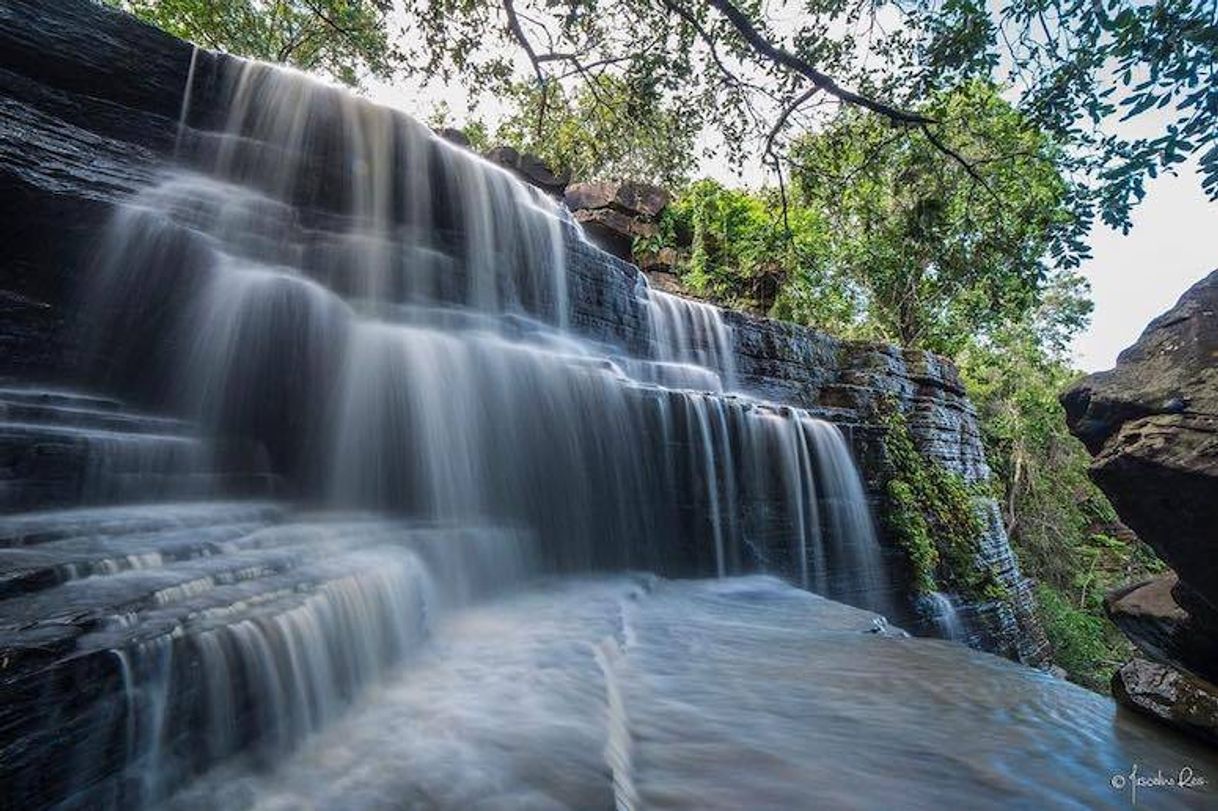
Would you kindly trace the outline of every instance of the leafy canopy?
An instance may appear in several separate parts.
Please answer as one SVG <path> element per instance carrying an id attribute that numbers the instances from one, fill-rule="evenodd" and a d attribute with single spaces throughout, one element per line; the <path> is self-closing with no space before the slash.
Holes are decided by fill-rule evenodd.
<path id="1" fill-rule="evenodd" d="M 695 140 L 698 129 L 692 120 L 667 104 L 657 95 L 646 96 L 618 77 L 606 77 L 596 84 L 566 89 L 558 82 L 548 82 L 542 86 L 523 81 L 511 85 L 506 98 L 512 111 L 498 126 L 494 140 L 540 156 L 552 168 L 578 180 L 626 178 L 656 183 L 671 188 L 684 184 L 696 160 Z"/>
<path id="2" fill-rule="evenodd" d="M 1057 169 L 1058 152 L 1049 139 L 1006 102 L 992 85 L 973 81 L 952 92 L 938 92 L 919 110 L 940 120 L 959 122 L 943 143 L 950 149 L 972 155 L 971 173 L 923 136 L 906 136 L 881 119 L 848 108 L 823 131 L 802 136 L 792 147 L 795 201 L 819 211 L 827 224 L 826 255 L 815 265 L 804 264 L 794 284 L 845 291 L 864 315 L 874 337 L 954 354 L 968 338 L 1020 320 L 1035 309 L 1054 272 L 1045 260 L 1075 251 L 1076 220 L 1068 206 L 1068 185 Z"/>
<path id="3" fill-rule="evenodd" d="M 401 52 L 390 40 L 387 21 L 392 9 L 392 0 L 104 0 L 180 37 L 208 48 L 244 57 L 291 65 L 302 70 L 322 73 L 354 86 L 365 73 L 387 78 L 400 62 Z"/>
<path id="4" fill-rule="evenodd" d="M 995 150 L 951 149 L 948 143 L 968 124 L 917 108 L 929 98 L 971 81 L 993 82 L 1005 88 L 1015 108 L 1056 144 L 1077 234 L 1084 233 L 1097 216 L 1115 227 L 1129 228 L 1131 208 L 1143 197 L 1145 180 L 1196 155 L 1209 195 L 1218 193 L 1218 0 L 999 0 L 801 0 L 766 5 L 753 0 L 563 0 L 517 4 L 515 0 L 402 0 L 413 30 L 407 49 L 409 69 L 426 76 L 459 81 L 472 88 L 500 94 L 525 75 L 537 83 L 596 88 L 610 77 L 620 78 L 633 96 L 663 98 L 694 126 L 717 129 L 732 162 L 761 154 L 771 167 L 785 172 L 789 132 L 797 133 L 836 115 L 844 104 L 898 125 L 902 138 L 923 139 L 965 168 L 987 159 Z M 1136 118 L 1154 135 L 1128 138 L 1115 124 L 1119 118 Z M 1071 262 L 1086 257 L 1085 245 L 1076 241 Z"/>
<path id="5" fill-rule="evenodd" d="M 782 205 L 778 195 L 773 189 L 756 192 L 729 188 L 711 179 L 702 179 L 687 187 L 665 211 L 661 236 L 669 244 L 683 247 L 682 281 L 699 295 L 751 310 L 766 310 L 801 261 L 809 261 L 823 252 L 825 237 L 824 220 L 816 210 L 808 207 L 787 207 L 786 218 L 791 227 L 789 233 L 784 225 Z M 651 245 L 642 245 L 635 248 L 650 249 Z"/>
<path id="6" fill-rule="evenodd" d="M 865 110 L 942 149 L 961 123 L 913 110 L 931 96 L 973 80 L 999 82 L 1031 123 L 1057 143 L 1079 235 L 1097 218 L 1127 231 L 1132 207 L 1145 195 L 1145 180 L 1197 157 L 1207 194 L 1218 195 L 1218 0 L 888 0 L 662 0 L 397 0 L 326 0 L 104 0 L 207 47 L 326 73 L 354 85 L 365 72 L 384 77 L 398 72 L 459 83 L 474 93 L 504 96 L 526 78 L 543 98 L 556 84 L 577 109 L 586 93 L 598 98 L 601 121 L 620 137 L 641 111 L 662 116 L 679 110 L 681 131 L 716 130 L 731 162 L 760 154 L 778 173 L 786 170 L 787 135 L 837 115 L 841 104 Z M 1128 137 L 1114 122 L 1136 118 L 1151 135 Z M 983 158 L 970 151 L 943 150 L 964 168 Z M 534 139 L 541 142 L 549 103 L 534 123 Z M 389 35 L 390 16 L 401 19 L 405 29 Z M 1086 256 L 1079 242 L 1073 260 Z"/>

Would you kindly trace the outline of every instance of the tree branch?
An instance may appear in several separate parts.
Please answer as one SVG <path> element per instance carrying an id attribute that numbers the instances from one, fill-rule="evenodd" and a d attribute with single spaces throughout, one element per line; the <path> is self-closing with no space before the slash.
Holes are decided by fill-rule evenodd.
<path id="1" fill-rule="evenodd" d="M 1001 197 L 978 172 L 975 167 L 958 153 L 947 145 L 936 136 L 927 124 L 921 124 L 920 129 L 931 144 L 942 153 L 947 155 L 960 165 L 971 178 L 981 186 L 996 200 L 1001 202 Z"/>
<path id="2" fill-rule="evenodd" d="M 791 115 L 800 107 L 823 88 L 814 85 L 789 103 L 781 112 L 768 133 L 764 143 L 763 154 L 773 156 L 773 144 L 775 139 L 784 126 Z"/>
<path id="3" fill-rule="evenodd" d="M 715 45 L 714 40 L 698 20 L 694 14 L 671 0 L 664 0 L 665 7 L 683 19 L 695 32 L 707 47 L 712 59 L 730 85 L 741 86 L 745 84 L 742 80 L 726 67 L 719 55 Z"/>
<path id="4" fill-rule="evenodd" d="M 783 109 L 767 135 L 763 151 L 763 157 L 769 157 L 777 176 L 780 195 L 782 221 L 786 240 L 789 248 L 794 248 L 793 232 L 789 220 L 789 206 L 785 180 L 781 162 L 778 156 L 773 151 L 774 140 L 785 125 L 790 116 L 800 107 L 822 89 L 814 85 L 797 97 Z"/>
<path id="5" fill-rule="evenodd" d="M 541 138 L 548 100 L 548 86 L 545 75 L 538 56 L 536 52 L 524 31 L 516 11 L 513 0 L 503 0 L 503 6 L 507 19 L 509 30 L 525 52 L 535 72 L 541 96 L 536 127 L 536 137 Z"/>
<path id="6" fill-rule="evenodd" d="M 744 13 L 727 0 L 708 0 L 709 5 L 720 12 L 754 51 L 776 63 L 807 78 L 818 88 L 846 103 L 864 108 L 902 124 L 911 125 L 923 125 L 934 123 L 933 120 L 914 112 L 906 111 L 841 88 L 832 78 L 821 72 L 800 57 L 775 45 L 762 35 Z"/>

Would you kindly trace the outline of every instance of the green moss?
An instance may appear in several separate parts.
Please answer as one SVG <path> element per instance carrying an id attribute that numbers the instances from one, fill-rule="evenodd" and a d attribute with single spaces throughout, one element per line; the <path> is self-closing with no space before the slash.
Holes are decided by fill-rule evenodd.
<path id="1" fill-rule="evenodd" d="M 985 531 L 982 501 L 990 497 L 983 485 L 974 486 L 917 450 L 904 415 L 893 401 L 885 399 L 877 405 L 877 419 L 884 429 L 884 490 L 886 501 L 884 519 L 887 532 L 905 552 L 911 567 L 915 588 L 924 593 L 943 587 L 966 597 L 984 601 L 1009 599 L 1008 591 L 992 570 L 980 564 L 980 543 Z"/>
<path id="2" fill-rule="evenodd" d="M 939 554 L 932 539 L 929 525 L 918 504 L 914 489 L 907 481 L 895 477 L 888 480 L 885 492 L 888 502 L 885 518 L 891 535 L 896 538 L 907 555 L 914 575 L 915 585 L 920 592 L 934 591 L 936 584 L 934 573 L 939 564 Z"/>
<path id="3" fill-rule="evenodd" d="M 1067 671 L 1071 680 L 1096 691 L 1107 692 L 1115 666 L 1131 654 L 1130 645 L 1118 632 L 1091 608 L 1076 606 L 1063 592 L 1044 584 L 1039 584 L 1035 590 L 1039 618 L 1054 651 L 1054 661 Z"/>

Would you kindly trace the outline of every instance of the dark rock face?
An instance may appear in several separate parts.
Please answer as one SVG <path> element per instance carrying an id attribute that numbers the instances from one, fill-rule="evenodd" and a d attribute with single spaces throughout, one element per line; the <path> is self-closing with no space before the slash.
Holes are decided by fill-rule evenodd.
<path id="1" fill-rule="evenodd" d="M 1179 586 L 1179 579 L 1173 572 L 1163 576 L 1115 590 L 1105 597 L 1105 609 L 1111 619 L 1139 649 L 1153 659 L 1211 681 L 1218 681 L 1218 635 L 1205 616 L 1193 616 L 1178 603 L 1173 593 Z"/>
<path id="2" fill-rule="evenodd" d="M 1176 675 L 1169 678 L 1156 670 L 1152 679 L 1143 665 L 1118 675 L 1126 684 L 1118 694 L 1138 708 L 1169 720 L 1177 715 L 1144 697 L 1147 692 L 1193 689 L 1195 679 L 1174 669 L 1212 680 L 1218 677 L 1218 555 L 1214 555 L 1218 523 L 1218 270 L 1188 289 L 1174 308 L 1150 323 L 1135 345 L 1121 354 L 1114 369 L 1087 377 L 1062 397 L 1070 427 L 1095 456 L 1090 475 L 1112 502 L 1122 520 L 1179 574 L 1117 591 L 1106 600 L 1110 616 L 1140 648 Z"/>
<path id="3" fill-rule="evenodd" d="M 1217 271 L 1190 288 L 1172 310 L 1151 322 L 1135 345 L 1121 354 L 1115 369 L 1086 378 L 1062 397 L 1070 427 L 1095 455 L 1092 476 L 1109 497 L 1125 522 L 1180 574 L 1183 586 L 1218 611 L 1218 555 L 1213 554 L 1218 522 L 1218 275 Z"/>
<path id="4" fill-rule="evenodd" d="M 1115 369 L 1087 377 L 1062 397 L 1070 427 L 1095 455 L 1092 476 L 1116 506 L 1124 521 L 1180 574 L 1183 587 L 1218 610 L 1218 556 L 1213 555 L 1214 528 L 1218 523 L 1218 270 L 1189 289 L 1172 310 L 1151 322 L 1135 345 L 1121 354 Z"/>
<path id="5" fill-rule="evenodd" d="M 79 356 L 88 349 L 67 325 L 76 290 L 89 274 L 96 236 L 117 205 L 171 161 L 179 138 L 190 145 L 198 136 L 190 126 L 178 132 L 192 47 L 124 16 L 88 2 L 12 0 L 0 7 L 0 202 L 4 226 L 0 241 L 0 312 L 5 317 L 0 375 L 31 380 L 76 382 Z M 726 312 L 736 369 L 743 387 L 773 401 L 810 409 L 838 423 L 852 441 L 878 507 L 881 503 L 876 461 L 883 452 L 882 433 L 871 417 L 879 397 L 899 403 L 919 449 L 971 483 L 989 478 L 975 415 L 951 364 L 932 355 L 880 345 L 845 343 L 818 331 L 735 312 Z M 651 357 L 653 340 L 642 272 L 571 233 L 566 243 L 571 328 L 635 356 Z M 996 570 L 1011 599 L 961 606 L 976 645 L 1033 664 L 1044 660 L 1048 647 L 1034 619 L 1030 586 L 1020 574 L 992 502 L 979 562 Z M 629 183 L 576 190 L 600 217 L 619 215 L 634 223 L 657 213 L 667 200 L 661 191 Z M 203 127 L 224 114 L 213 90 L 227 59 L 199 51 L 188 121 Z M 899 563 L 902 553 L 888 541 L 888 554 Z M 511 158 L 519 170 L 527 156 Z"/>

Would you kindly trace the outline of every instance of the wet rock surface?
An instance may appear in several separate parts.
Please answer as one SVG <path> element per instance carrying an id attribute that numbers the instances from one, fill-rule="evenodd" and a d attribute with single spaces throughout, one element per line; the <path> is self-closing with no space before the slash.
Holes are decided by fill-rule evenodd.
<path id="1" fill-rule="evenodd" d="M 1136 657 L 1122 666 L 1114 675 L 1112 684 L 1113 694 L 1118 700 L 1179 730 L 1218 746 L 1218 687 L 1164 664 Z"/>

